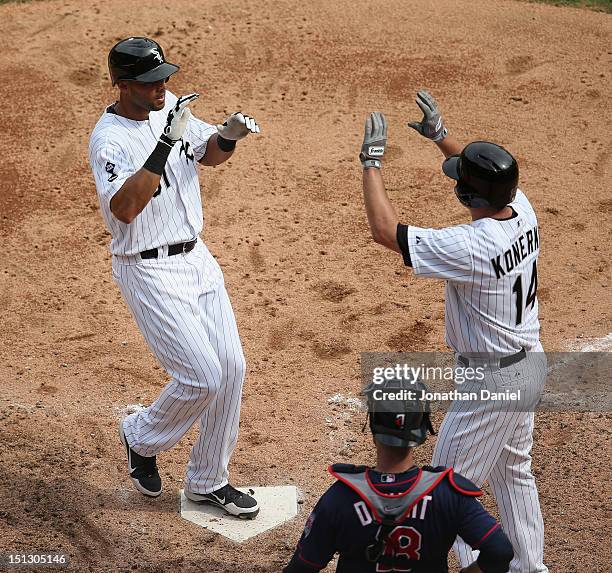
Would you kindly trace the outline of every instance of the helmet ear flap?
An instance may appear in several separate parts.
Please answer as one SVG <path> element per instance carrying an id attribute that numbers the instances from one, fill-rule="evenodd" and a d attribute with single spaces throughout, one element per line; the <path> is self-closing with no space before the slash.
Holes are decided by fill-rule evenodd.
<path id="1" fill-rule="evenodd" d="M 457 198 L 461 204 L 467 207 L 471 207 L 472 205 L 473 194 L 469 192 L 458 182 L 454 189 L 455 194 Z"/>

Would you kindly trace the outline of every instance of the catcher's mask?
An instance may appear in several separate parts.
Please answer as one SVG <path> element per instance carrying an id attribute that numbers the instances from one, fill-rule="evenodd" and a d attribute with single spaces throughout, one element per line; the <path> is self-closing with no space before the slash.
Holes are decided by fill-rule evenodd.
<path id="1" fill-rule="evenodd" d="M 364 389 L 363 393 L 367 398 L 370 429 L 376 441 L 382 444 L 393 447 L 412 448 L 422 444 L 426 439 L 428 433 L 435 434 L 430 418 L 430 406 L 428 401 L 423 399 L 422 392 L 428 389 L 420 380 L 412 382 L 400 379 L 393 379 L 379 384 L 373 383 Z M 390 398 L 391 393 L 395 398 Z"/>
<path id="2" fill-rule="evenodd" d="M 514 157 L 504 148 L 496 144 L 483 141 L 477 141 L 469 144 L 464 148 L 460 155 L 454 155 L 447 158 L 442 165 L 443 172 L 449 177 L 457 181 L 455 189 L 456 196 L 462 204 L 468 207 L 491 207 L 501 209 L 514 200 L 518 184 L 519 172 L 518 165 Z"/>
<path id="3" fill-rule="evenodd" d="M 179 66 L 166 62 L 161 46 L 153 40 L 142 37 L 131 37 L 117 43 L 110 51 L 108 58 L 108 64 L 113 86 L 120 80 L 129 80 L 150 83 L 165 79 L 179 70 Z"/>

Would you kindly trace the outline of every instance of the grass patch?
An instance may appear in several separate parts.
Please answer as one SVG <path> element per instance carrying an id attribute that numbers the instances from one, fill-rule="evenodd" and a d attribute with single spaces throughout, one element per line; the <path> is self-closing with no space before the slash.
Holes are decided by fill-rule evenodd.
<path id="1" fill-rule="evenodd" d="M 612 0 L 528 0 L 526 1 L 551 4 L 557 6 L 561 6 L 582 7 L 601 12 L 612 13 Z"/>

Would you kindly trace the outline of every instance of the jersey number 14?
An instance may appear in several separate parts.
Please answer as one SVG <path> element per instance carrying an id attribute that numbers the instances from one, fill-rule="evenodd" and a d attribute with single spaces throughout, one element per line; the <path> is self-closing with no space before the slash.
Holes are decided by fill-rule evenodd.
<path id="1" fill-rule="evenodd" d="M 518 275 L 512 287 L 512 292 L 516 294 L 516 324 L 517 326 L 521 324 L 523 317 L 523 310 L 529 306 L 533 307 L 535 303 L 538 283 L 537 274 L 537 261 L 534 260 L 526 298 L 523 304 L 523 289 L 522 274 Z"/>

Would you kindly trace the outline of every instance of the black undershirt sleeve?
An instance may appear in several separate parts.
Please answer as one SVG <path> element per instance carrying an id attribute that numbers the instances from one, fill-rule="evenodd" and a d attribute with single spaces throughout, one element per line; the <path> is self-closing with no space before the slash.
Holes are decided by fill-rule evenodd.
<path id="1" fill-rule="evenodd" d="M 409 248 L 408 241 L 408 226 L 400 223 L 397 226 L 396 236 L 397 242 L 402 252 L 403 257 L 405 265 L 411 267 L 412 265 Z"/>

